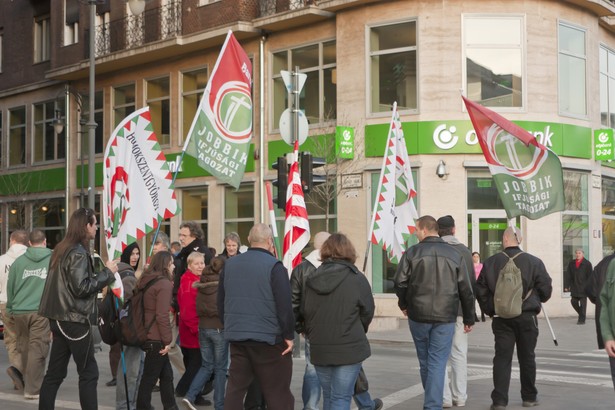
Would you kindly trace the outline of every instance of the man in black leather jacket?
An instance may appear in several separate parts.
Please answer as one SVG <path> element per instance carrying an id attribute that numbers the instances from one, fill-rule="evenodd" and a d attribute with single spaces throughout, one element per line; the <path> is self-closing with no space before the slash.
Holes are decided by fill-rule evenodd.
<path id="1" fill-rule="evenodd" d="M 522 252 L 519 246 L 522 240 L 521 232 L 515 227 L 509 227 L 504 231 L 503 240 L 504 254 L 498 253 L 485 260 L 480 274 L 477 280 L 477 298 L 483 312 L 493 318 L 492 327 L 495 343 L 495 356 L 493 362 L 493 373 L 494 389 L 491 394 L 492 402 L 491 410 L 504 410 L 507 405 L 513 352 L 516 344 L 520 371 L 521 393 L 524 407 L 538 406 L 537 391 L 535 384 L 536 374 L 535 350 L 538 336 L 538 325 L 536 316 L 541 310 L 541 302 L 546 302 L 551 296 L 552 290 L 551 279 L 542 261 L 538 258 L 525 252 L 514 259 L 515 264 L 521 272 L 523 289 L 522 296 L 522 312 L 520 316 L 507 319 L 496 316 L 493 298 L 498 277 L 502 269 L 510 258 Z"/>
<path id="2" fill-rule="evenodd" d="M 470 332 L 475 321 L 474 297 L 466 266 L 460 254 L 438 236 L 438 224 L 432 216 L 426 215 L 416 220 L 416 233 L 420 243 L 409 248 L 402 257 L 395 274 L 395 286 L 399 307 L 408 318 L 410 330 L 415 344 L 419 361 L 422 384 L 425 390 L 424 409 L 441 409 L 443 405 L 443 390 L 446 365 L 451 349 L 458 309 L 460 302 L 463 313 L 464 332 Z"/>
<path id="3" fill-rule="evenodd" d="M 115 280 L 114 275 L 117 270 L 117 262 L 108 260 L 104 269 L 96 274 L 89 251 L 89 241 L 95 238 L 97 230 L 97 221 L 93 210 L 88 208 L 80 208 L 71 215 L 65 238 L 55 248 L 51 258 L 49 271 L 38 312 L 40 316 L 49 317 L 53 340 L 47 371 L 40 392 L 39 409 L 54 409 L 57 392 L 67 373 L 68 359 L 72 354 L 79 376 L 79 393 L 81 409 L 98 409 L 97 394 L 98 368 L 95 358 L 90 319 L 91 315 L 96 313 L 96 300 L 98 292 Z"/>

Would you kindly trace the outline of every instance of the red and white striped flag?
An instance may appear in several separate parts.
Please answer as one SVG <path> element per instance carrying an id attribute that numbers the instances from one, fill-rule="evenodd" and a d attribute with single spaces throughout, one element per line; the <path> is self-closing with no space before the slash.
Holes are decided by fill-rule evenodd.
<path id="1" fill-rule="evenodd" d="M 290 168 L 286 202 L 286 213 L 283 248 L 283 263 L 290 275 L 293 268 L 301 263 L 301 252 L 305 246 L 309 243 L 310 237 L 310 233 L 308 217 L 299 171 L 298 160 L 298 150 L 299 144 L 296 140 L 294 148 L 293 159 Z"/>

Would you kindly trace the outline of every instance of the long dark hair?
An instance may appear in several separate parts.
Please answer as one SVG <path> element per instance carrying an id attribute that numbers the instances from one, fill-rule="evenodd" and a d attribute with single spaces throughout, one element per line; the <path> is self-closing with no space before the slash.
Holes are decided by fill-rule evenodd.
<path id="1" fill-rule="evenodd" d="M 51 270 L 55 269 L 66 253 L 75 246 L 79 244 L 83 245 L 85 249 L 89 252 L 89 239 L 86 226 L 95 222 L 95 215 L 94 210 L 87 208 L 79 208 L 71 214 L 65 237 L 54 247 L 54 251 L 51 258 L 50 265 Z"/>
<path id="2" fill-rule="evenodd" d="M 173 260 L 173 256 L 170 252 L 166 251 L 160 251 L 152 256 L 149 266 L 145 270 L 141 276 L 139 280 L 140 281 L 147 277 L 151 275 L 160 276 L 164 276 L 170 279 L 172 278 L 172 273 L 169 269 L 169 265 Z"/>

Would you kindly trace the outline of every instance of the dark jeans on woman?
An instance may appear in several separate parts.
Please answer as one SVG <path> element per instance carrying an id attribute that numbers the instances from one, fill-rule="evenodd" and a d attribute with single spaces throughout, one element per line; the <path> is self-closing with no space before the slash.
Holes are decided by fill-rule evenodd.
<path id="1" fill-rule="evenodd" d="M 175 399 L 173 385 L 173 371 L 169 360 L 168 355 L 162 355 L 158 352 L 164 348 L 162 341 L 148 341 L 141 347 L 145 352 L 145 357 L 143 371 L 137 395 L 137 410 L 151 410 L 151 397 L 154 386 L 157 380 L 160 380 L 160 393 L 162 405 L 165 410 L 173 410 L 178 409 Z"/>
<path id="2" fill-rule="evenodd" d="M 181 347 L 185 369 L 184 373 L 177 384 L 175 391 L 176 395 L 180 397 L 184 397 L 188 391 L 193 380 L 201 367 L 201 353 L 200 348 L 187 348 Z"/>
<path id="3" fill-rule="evenodd" d="M 58 390 L 67 374 L 67 368 L 72 354 L 79 377 L 79 398 L 81 408 L 85 410 L 94 410 L 98 409 L 97 394 L 98 369 L 94 354 L 93 340 L 89 324 L 72 322 L 58 322 L 50 319 L 50 327 L 53 335 L 53 339 L 47 371 L 40 389 L 39 410 L 54 409 Z"/>

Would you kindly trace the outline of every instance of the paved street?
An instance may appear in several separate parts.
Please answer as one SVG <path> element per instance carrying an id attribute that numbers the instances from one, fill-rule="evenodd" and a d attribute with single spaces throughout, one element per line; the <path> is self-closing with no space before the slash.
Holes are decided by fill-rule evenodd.
<path id="1" fill-rule="evenodd" d="M 547 325 L 542 318 L 539 323 L 540 335 L 537 352 L 538 370 L 538 387 L 542 410 L 556 410 L 613 409 L 614 393 L 609 371 L 608 361 L 604 353 L 596 349 L 594 320 L 590 320 L 583 326 L 576 325 L 576 318 L 552 318 L 559 346 L 555 346 Z M 386 410 L 422 409 L 422 393 L 416 357 L 405 322 L 401 321 L 398 330 L 369 333 L 372 346 L 372 357 L 366 361 L 365 366 L 373 396 L 383 398 Z M 493 352 L 493 340 L 489 322 L 477 324 L 470 336 L 468 399 L 466 410 L 487 410 L 490 404 L 491 380 L 491 363 Z M 5 372 L 7 365 L 6 350 L 0 347 L 0 402 L 5 409 L 32 409 L 37 407 L 37 402 L 26 401 L 12 389 L 12 384 Z M 104 385 L 110 378 L 107 349 L 96 354 L 100 369 L 99 390 L 99 408 L 105 410 L 114 409 L 115 390 Z M 60 389 L 56 409 L 79 409 L 76 369 L 72 362 L 68 377 Z M 295 410 L 301 409 L 301 381 L 304 365 L 303 358 L 295 359 L 292 388 L 296 399 Z M 509 409 L 521 409 L 517 363 L 513 360 L 513 379 L 511 383 Z M 156 393 L 152 404 L 158 409 L 163 409 Z"/>

